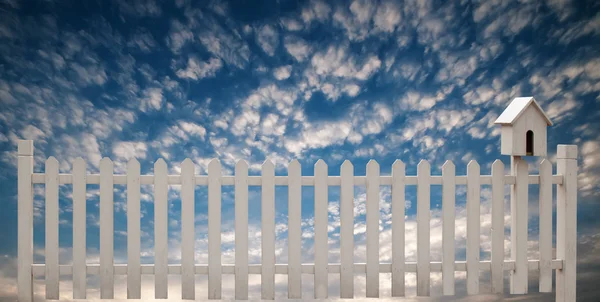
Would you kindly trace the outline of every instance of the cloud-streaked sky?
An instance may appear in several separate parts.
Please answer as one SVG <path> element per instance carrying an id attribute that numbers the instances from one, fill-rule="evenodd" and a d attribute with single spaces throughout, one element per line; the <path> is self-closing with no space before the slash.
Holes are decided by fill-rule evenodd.
<path id="1" fill-rule="evenodd" d="M 42 172 L 46 157 L 56 156 L 61 173 L 70 173 L 74 159 L 80 156 L 87 160 L 89 172 L 97 174 L 101 157 L 114 159 L 116 173 L 124 173 L 127 160 L 137 157 L 143 174 L 152 174 L 155 159 L 165 158 L 171 174 L 179 174 L 182 160 L 191 158 L 200 174 L 206 174 L 209 159 L 218 158 L 229 176 L 237 159 L 247 160 L 251 175 L 259 175 L 262 162 L 269 157 L 276 165 L 276 175 L 286 175 L 286 164 L 297 157 L 305 175 L 313 175 L 313 165 L 320 157 L 328 163 L 330 175 L 338 175 L 344 159 L 352 160 L 356 175 L 364 175 L 369 158 L 379 161 L 382 173 L 389 175 L 394 159 L 405 161 L 408 175 L 414 175 L 421 158 L 431 162 L 432 174 L 440 174 L 443 162 L 453 159 L 459 174 L 464 174 L 469 160 L 478 160 L 483 174 L 489 174 L 492 161 L 498 158 L 509 164 L 509 157 L 500 155 L 500 130 L 493 122 L 514 97 L 534 96 L 555 124 L 548 131 L 548 157 L 553 163 L 557 144 L 577 144 L 580 150 L 578 228 L 579 298 L 592 301 L 600 292 L 594 284 L 600 277 L 600 134 L 600 3 L 595 1 L 563 0 L 525 1 L 445 1 L 425 0 L 389 1 L 188 1 L 30 1 L 0 0 L 0 189 L 1 195 L 0 228 L 0 299 L 13 300 L 16 294 L 17 207 L 16 146 L 19 139 L 33 139 L 35 146 L 35 171 Z M 61 263 L 71 263 L 72 225 L 71 185 L 60 188 L 60 233 Z M 87 185 L 88 262 L 98 262 L 99 228 L 98 185 Z M 126 263 L 126 187 L 117 185 L 115 189 L 115 258 L 118 263 Z M 287 263 L 287 187 L 276 188 L 276 256 L 279 263 Z M 152 186 L 142 186 L 142 263 L 153 263 Z M 177 185 L 169 191 L 169 255 L 173 264 L 179 261 L 181 203 Z M 260 263 L 260 188 L 250 187 L 249 263 Z M 207 189 L 196 187 L 196 261 L 206 263 Z M 233 263 L 233 187 L 223 188 L 223 263 Z M 329 261 L 339 262 L 339 187 L 329 188 Z M 312 263 L 313 189 L 306 187 L 302 191 L 303 261 Z M 365 260 L 365 189 L 355 188 L 355 260 Z M 35 261 L 43 262 L 44 230 L 44 187 L 35 185 Z M 390 261 L 390 189 L 381 187 L 381 261 Z M 432 188 L 432 261 L 441 260 L 441 188 Z M 407 260 L 416 260 L 415 188 L 407 188 Z M 490 187 L 482 186 L 482 260 L 490 258 Z M 457 187 L 457 257 L 464 260 L 465 230 L 465 189 Z M 537 256 L 537 188 L 531 185 L 530 211 L 530 257 Z M 250 297 L 260 297 L 260 276 L 250 278 Z M 286 296 L 286 278 L 277 276 L 277 298 Z M 441 274 L 432 274 L 433 295 L 441 294 Z M 390 296 L 389 276 L 381 276 L 381 296 Z M 232 297 L 233 279 L 225 278 L 223 297 Z M 337 296 L 338 277 L 330 274 L 330 296 Z M 206 297 L 206 279 L 198 278 L 198 298 Z M 357 296 L 364 296 L 364 276 L 356 276 Z M 96 279 L 90 278 L 89 297 L 99 297 Z M 62 296 L 70 299 L 70 280 L 61 281 Z M 312 279 L 306 277 L 304 295 L 312 298 Z M 407 275 L 408 294 L 414 295 L 414 274 Z M 172 278 L 171 296 L 179 296 L 178 279 Z M 142 297 L 153 297 L 151 278 Z M 36 294 L 43 296 L 43 281 L 36 281 Z M 118 282 L 117 297 L 125 297 L 123 282 Z M 490 291 L 485 277 L 482 273 L 482 292 Z M 531 292 L 537 291 L 535 274 L 530 281 Z M 531 159 L 531 171 L 536 172 L 539 159 Z M 549 298 L 532 294 L 530 301 Z M 465 292 L 464 283 L 458 283 L 457 292 Z M 508 229 L 505 242 L 508 253 L 510 238 Z"/>

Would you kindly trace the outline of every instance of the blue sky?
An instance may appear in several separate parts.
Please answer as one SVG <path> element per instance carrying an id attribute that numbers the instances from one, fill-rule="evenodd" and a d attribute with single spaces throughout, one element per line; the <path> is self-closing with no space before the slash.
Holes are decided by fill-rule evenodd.
<path id="1" fill-rule="evenodd" d="M 237 159 L 247 159 L 251 175 L 258 175 L 265 157 L 275 161 L 277 175 L 286 175 L 286 164 L 296 157 L 302 165 L 304 175 L 313 175 L 313 165 L 320 157 L 328 163 L 330 175 L 337 175 L 344 159 L 352 160 L 356 175 L 363 175 L 369 158 L 380 162 L 382 174 L 389 174 L 395 158 L 407 163 L 407 174 L 414 175 L 420 159 L 430 160 L 433 174 L 439 174 L 444 160 L 454 160 L 458 173 L 465 174 L 468 161 L 477 159 L 484 174 L 489 174 L 492 161 L 498 158 L 509 164 L 509 157 L 500 155 L 500 132 L 493 122 L 514 97 L 534 96 L 555 123 L 548 131 L 548 158 L 553 161 L 557 143 L 579 145 L 579 297 L 591 299 L 599 293 L 592 280 L 600 277 L 600 225 L 596 217 L 600 210 L 600 110 L 600 4 L 590 1 L 560 0 L 534 1 L 290 1 L 153 1 L 27 1 L 5 0 L 0 3 L 0 185 L 1 196 L 0 230 L 0 299 L 15 299 L 17 233 L 16 146 L 18 139 L 35 140 L 35 171 L 43 172 L 43 161 L 50 155 L 59 159 L 61 173 L 69 173 L 74 159 L 80 156 L 87 160 L 89 172 L 97 173 L 101 157 L 114 159 L 116 173 L 124 173 L 127 160 L 137 157 L 143 174 L 152 174 L 154 160 L 162 157 L 168 162 L 170 174 L 178 174 L 181 161 L 190 157 L 203 175 L 211 158 L 218 158 L 229 176 Z M 71 185 L 60 189 L 60 230 L 61 264 L 71 262 Z M 115 261 L 126 263 L 126 237 L 125 186 L 115 186 Z M 142 263 L 153 263 L 152 187 L 142 185 Z M 287 263 L 287 188 L 276 190 L 277 262 Z M 88 262 L 98 262 L 98 186 L 88 184 Z M 233 187 L 223 189 L 223 263 L 233 263 Z M 250 263 L 260 263 L 260 189 L 250 188 Z M 197 262 L 206 263 L 206 188 L 196 188 L 196 234 Z M 173 263 L 179 262 L 180 206 L 178 187 L 171 187 L 169 212 L 170 256 Z M 339 258 L 339 188 L 331 187 L 329 196 L 330 262 Z M 312 263 L 312 188 L 303 188 L 303 261 Z M 43 262 L 44 207 L 42 186 L 36 186 L 34 235 L 36 260 Z M 364 187 L 357 187 L 355 206 L 356 261 L 364 260 Z M 381 187 L 381 261 L 389 261 L 389 187 Z M 415 260 L 415 188 L 407 188 L 407 257 Z M 489 258 L 489 188 L 482 187 L 482 259 Z M 536 189 L 532 189 L 530 208 L 530 256 L 536 256 L 537 222 Z M 432 189 L 432 235 L 441 234 L 439 187 Z M 464 225 L 464 188 L 457 188 L 457 226 Z M 441 260 L 441 241 L 432 236 L 432 260 Z M 457 228 L 457 257 L 464 259 L 464 234 Z M 251 297 L 260 297 L 259 277 L 251 279 Z M 434 293 L 441 293 L 440 275 L 432 274 Z M 357 276 L 357 296 L 364 295 L 364 277 Z M 389 277 L 382 277 L 382 296 L 389 292 Z M 278 295 L 285 295 L 285 278 L 278 280 Z M 233 278 L 224 287 L 224 297 L 232 295 Z M 330 276 L 331 293 L 335 296 L 337 276 Z M 97 284 L 90 278 L 91 297 L 97 296 Z M 36 292 L 43 296 L 43 282 L 36 282 Z M 69 280 L 60 283 L 69 298 Z M 531 159 L 531 170 L 535 172 L 538 159 Z M 311 296 L 310 278 L 304 295 Z M 169 293 L 176 296 L 180 291 L 174 286 Z M 205 279 L 196 287 L 205 291 Z"/>

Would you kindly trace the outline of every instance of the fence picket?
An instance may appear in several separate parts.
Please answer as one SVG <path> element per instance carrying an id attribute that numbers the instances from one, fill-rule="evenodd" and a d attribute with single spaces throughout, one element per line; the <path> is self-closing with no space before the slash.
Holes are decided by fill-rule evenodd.
<path id="1" fill-rule="evenodd" d="M 181 282 L 182 299 L 195 300 L 195 252 L 194 248 L 195 244 L 195 207 L 194 203 L 195 179 L 195 167 L 193 162 L 188 157 L 181 163 L 181 179 L 182 183 L 181 188 L 181 259 L 182 266 L 181 269 L 182 273 Z"/>
<path id="2" fill-rule="evenodd" d="M 430 164 L 425 160 L 421 160 L 417 168 L 417 296 L 429 296 L 430 290 L 430 220 L 431 216 L 430 211 Z"/>
<path id="3" fill-rule="evenodd" d="M 475 160 L 471 160 L 467 166 L 467 246 L 466 250 L 467 272 L 467 292 L 471 295 L 478 294 L 479 290 L 479 270 L 480 248 L 480 166 Z"/>
<path id="4" fill-rule="evenodd" d="M 262 203 L 261 209 L 262 227 L 261 235 L 262 241 L 262 254 L 261 281 L 262 299 L 274 300 L 274 296 L 275 250 L 275 199 L 274 164 L 268 159 L 262 164 L 262 189 L 261 193 Z"/>
<path id="5" fill-rule="evenodd" d="M 322 299 L 327 298 L 328 294 L 328 186 L 327 182 L 328 168 L 326 163 L 320 159 L 315 165 L 314 171 L 315 175 L 314 200 L 314 262 L 315 266 L 314 271 L 314 289 L 315 299 Z"/>
<path id="6" fill-rule="evenodd" d="M 539 288 L 539 292 L 552 292 L 552 271 L 551 267 L 552 255 L 552 173 L 552 165 L 548 160 L 544 159 L 540 164 L 539 175 L 540 175 L 539 196 L 539 255 L 540 265 Z"/>
<path id="7" fill-rule="evenodd" d="M 154 227 L 155 245 L 154 249 L 155 253 L 155 299 L 168 299 L 168 180 L 167 176 L 168 174 L 167 163 L 162 159 L 158 159 L 154 165 Z"/>
<path id="8" fill-rule="evenodd" d="M 302 248 L 301 243 L 301 194 L 302 190 L 301 185 L 301 166 L 298 160 L 293 160 L 288 167 L 288 298 L 293 299 L 302 299 L 301 260 L 301 252 Z"/>
<path id="9" fill-rule="evenodd" d="M 113 163 L 110 159 L 105 157 L 100 161 L 100 251 L 100 277 L 101 283 L 100 287 L 101 295 L 101 299 L 114 299 L 114 228 L 114 209 L 113 174 Z"/>
<path id="10" fill-rule="evenodd" d="M 221 291 L 222 287 L 221 282 L 222 278 L 221 251 L 221 163 L 216 159 L 212 159 L 208 166 L 208 299 L 221 299 Z"/>
<path id="11" fill-rule="evenodd" d="M 492 238 L 491 259 L 491 293 L 502 293 L 504 290 L 504 271 L 503 267 L 504 259 L 504 179 L 504 164 L 499 160 L 495 160 L 492 166 L 492 223 L 491 234 Z"/>
<path id="12" fill-rule="evenodd" d="M 73 299 L 86 299 L 87 278 L 86 265 L 86 162 L 79 156 L 73 164 L 73 183 L 72 187 L 73 191 L 73 263 Z"/>
<path id="13" fill-rule="evenodd" d="M 380 168 L 378 163 L 374 160 L 370 160 L 367 165 L 366 178 L 366 243 L 367 247 L 366 274 L 366 297 L 379 297 L 379 225 L 380 213 L 379 209 L 380 193 Z"/>
<path id="14" fill-rule="evenodd" d="M 443 198 L 442 203 L 442 218 L 443 222 L 442 239 L 443 250 L 442 265 L 443 291 L 444 295 L 455 295 L 455 273 L 454 269 L 455 255 L 455 186 L 455 166 L 453 162 L 449 160 L 444 163 L 442 170 L 442 194 Z"/>
<path id="15" fill-rule="evenodd" d="M 134 158 L 127 163 L 127 255 L 127 295 L 128 299 L 140 299 L 141 291 L 141 279 L 140 256 L 140 240 L 141 236 L 140 231 L 140 163 Z"/>
<path id="16" fill-rule="evenodd" d="M 341 179 L 340 194 L 340 259 L 341 264 L 340 273 L 340 298 L 353 298 L 354 294 L 354 181 L 354 168 L 351 161 L 347 160 L 342 163 L 340 174 Z"/>
<path id="17" fill-rule="evenodd" d="M 244 300 L 248 300 L 248 165 L 245 160 L 240 160 L 236 163 L 235 170 L 235 299 Z"/>
<path id="18" fill-rule="evenodd" d="M 49 157 L 45 164 L 45 179 L 46 177 L 45 192 L 46 207 L 45 212 L 45 252 L 46 274 L 45 278 L 46 288 L 46 299 L 59 299 L 59 236 L 58 232 L 59 222 L 59 210 L 58 171 L 58 161 L 53 157 Z"/>
<path id="19" fill-rule="evenodd" d="M 515 269 L 510 272 L 510 284 L 511 294 L 525 294 L 528 290 L 527 244 L 528 236 L 528 228 L 527 224 L 528 216 L 528 165 L 526 161 L 519 157 L 511 157 L 512 163 L 511 169 L 512 173 L 516 178 L 515 183 L 512 187 L 511 194 L 511 260 L 515 261 Z"/>
<path id="20" fill-rule="evenodd" d="M 405 164 L 400 160 L 396 160 L 392 167 L 392 185 L 391 189 L 392 199 L 392 282 L 392 297 L 405 296 L 405 208 L 406 204 L 405 199 Z"/>

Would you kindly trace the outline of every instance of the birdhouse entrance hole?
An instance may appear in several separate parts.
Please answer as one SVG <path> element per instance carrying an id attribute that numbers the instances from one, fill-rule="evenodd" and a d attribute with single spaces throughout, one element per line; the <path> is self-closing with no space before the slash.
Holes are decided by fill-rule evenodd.
<path id="1" fill-rule="evenodd" d="M 533 152 L 534 146 L 534 135 L 533 131 L 529 130 L 526 134 L 526 155 L 529 156 L 533 156 L 534 150 Z"/>

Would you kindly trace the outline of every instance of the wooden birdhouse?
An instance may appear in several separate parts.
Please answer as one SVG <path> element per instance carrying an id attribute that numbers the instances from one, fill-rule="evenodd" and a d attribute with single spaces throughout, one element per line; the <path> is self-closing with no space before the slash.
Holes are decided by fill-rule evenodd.
<path id="1" fill-rule="evenodd" d="M 520 97 L 514 99 L 498 118 L 494 124 L 501 124 L 501 154 L 515 156 L 546 156 L 547 152 L 547 127 L 552 125 L 552 122 L 537 102 L 533 97 Z"/>

